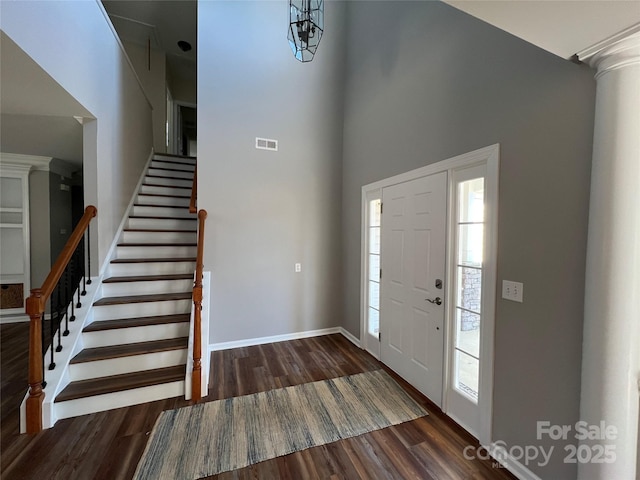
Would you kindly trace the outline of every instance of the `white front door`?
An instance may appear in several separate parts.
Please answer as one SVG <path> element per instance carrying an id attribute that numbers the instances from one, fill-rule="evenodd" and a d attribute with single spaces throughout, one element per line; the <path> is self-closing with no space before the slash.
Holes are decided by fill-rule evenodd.
<path id="1" fill-rule="evenodd" d="M 439 173 L 383 188 L 381 248 L 382 275 L 380 302 L 381 360 L 424 394 L 438 406 L 442 406 L 442 390 L 445 306 L 446 228 L 447 198 L 447 172 Z"/>

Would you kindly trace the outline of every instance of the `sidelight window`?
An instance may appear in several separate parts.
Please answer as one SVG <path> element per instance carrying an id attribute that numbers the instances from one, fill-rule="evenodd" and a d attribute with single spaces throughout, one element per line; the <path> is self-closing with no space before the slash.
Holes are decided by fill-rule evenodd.
<path id="1" fill-rule="evenodd" d="M 377 337 L 379 333 L 380 290 L 380 251 L 381 229 L 381 198 L 368 201 L 368 250 L 367 254 L 368 286 L 368 302 L 367 317 L 368 333 L 373 336 Z"/>
<path id="2" fill-rule="evenodd" d="M 457 183 L 456 243 L 455 292 L 455 343 L 453 387 L 473 401 L 477 403 L 479 387 L 480 357 L 480 336 L 482 321 L 481 297 L 483 278 L 483 257 L 485 222 L 484 206 L 485 202 L 484 178 L 477 178 Z"/>

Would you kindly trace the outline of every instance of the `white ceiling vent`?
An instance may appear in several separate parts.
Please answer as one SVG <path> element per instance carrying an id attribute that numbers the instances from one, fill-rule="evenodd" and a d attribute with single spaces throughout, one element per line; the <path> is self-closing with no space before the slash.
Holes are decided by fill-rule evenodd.
<path id="1" fill-rule="evenodd" d="M 277 140 L 261 138 L 256 137 L 256 148 L 259 149 L 274 151 L 278 151 L 278 142 Z"/>

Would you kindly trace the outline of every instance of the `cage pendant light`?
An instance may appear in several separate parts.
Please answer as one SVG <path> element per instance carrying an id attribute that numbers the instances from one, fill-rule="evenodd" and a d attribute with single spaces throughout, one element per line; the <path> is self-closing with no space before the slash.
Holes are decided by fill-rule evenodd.
<path id="1" fill-rule="evenodd" d="M 315 54 L 321 39 L 324 27 L 324 0 L 289 0 L 289 9 L 290 21 L 288 35 L 288 39 L 295 58 L 302 62 L 308 62 L 312 60 Z"/>

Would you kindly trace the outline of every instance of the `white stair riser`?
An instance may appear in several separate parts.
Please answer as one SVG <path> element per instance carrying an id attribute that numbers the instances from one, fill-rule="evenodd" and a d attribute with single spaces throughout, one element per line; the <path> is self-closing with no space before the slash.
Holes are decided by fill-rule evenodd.
<path id="1" fill-rule="evenodd" d="M 184 246 L 152 246 L 148 247 L 136 246 L 117 246 L 116 259 L 149 258 L 156 258 L 158 259 L 176 257 L 196 257 L 196 247 Z"/>
<path id="2" fill-rule="evenodd" d="M 190 195 L 192 186 L 191 185 L 187 187 L 183 188 L 174 188 L 166 187 L 151 185 L 141 185 L 140 193 L 150 193 L 164 195 Z M 157 183 L 152 181 L 148 183 L 154 184 Z"/>
<path id="3" fill-rule="evenodd" d="M 175 350 L 145 354 L 76 364 L 71 364 L 69 370 L 71 381 L 76 381 L 134 372 L 174 366 L 186 363 L 188 354 L 186 349 Z"/>
<path id="4" fill-rule="evenodd" d="M 157 168 L 148 168 L 147 175 L 161 176 L 171 178 L 177 178 L 186 179 L 192 181 L 194 176 L 193 172 L 189 172 L 170 170 L 165 170 Z"/>
<path id="5" fill-rule="evenodd" d="M 190 201 L 190 198 L 179 198 L 167 196 L 155 196 L 142 194 L 138 194 L 136 199 L 136 203 L 145 204 L 150 204 L 162 206 L 176 206 L 183 207 L 188 209 Z"/>
<path id="6" fill-rule="evenodd" d="M 163 315 L 168 315 L 190 313 L 191 309 L 191 299 L 183 300 L 135 303 L 112 305 L 94 306 L 94 320 L 98 320 L 120 319 L 124 318 Z"/>
<path id="7" fill-rule="evenodd" d="M 151 229 L 170 230 L 174 229 L 183 230 L 188 230 L 195 229 L 197 222 L 186 219 L 165 219 L 143 218 L 129 218 L 127 222 L 127 227 L 135 229 Z"/>
<path id="8" fill-rule="evenodd" d="M 123 243 L 196 243 L 197 237 L 195 232 L 173 232 L 169 231 L 165 232 L 150 232 L 128 231 L 124 231 L 120 241 Z"/>
<path id="9" fill-rule="evenodd" d="M 191 189 L 193 184 L 192 179 L 181 179 L 167 178 L 163 176 L 152 176 L 146 175 L 144 183 L 159 185 L 163 185 L 183 187 Z"/>
<path id="10" fill-rule="evenodd" d="M 181 381 L 174 382 L 107 394 L 55 403 L 55 414 L 58 419 L 68 418 L 127 406 L 140 404 L 173 397 L 183 396 L 185 391 L 185 383 L 182 379 Z"/>
<path id="11" fill-rule="evenodd" d="M 112 263 L 109 267 L 109 276 L 127 276 L 150 275 L 178 274 L 181 273 L 194 273 L 195 269 L 195 262 L 166 262 L 162 263 L 150 262 L 148 263 Z"/>
<path id="12" fill-rule="evenodd" d="M 179 207 L 177 208 L 161 206 L 134 206 L 130 214 L 133 215 L 148 216 L 171 217 L 192 218 L 196 218 L 195 214 L 189 212 L 188 207 Z"/>
<path id="13" fill-rule="evenodd" d="M 179 162 L 172 162 L 174 161 L 168 162 L 164 161 L 152 160 L 150 167 L 153 168 L 165 168 L 178 169 L 189 172 L 193 173 L 195 169 L 195 165 Z"/>
<path id="14" fill-rule="evenodd" d="M 192 289 L 194 283 L 192 279 L 187 279 L 183 280 L 151 281 L 135 282 L 124 282 L 102 283 L 102 296 L 107 297 L 116 296 L 157 294 L 188 291 Z"/>
<path id="15" fill-rule="evenodd" d="M 190 324 L 186 322 L 174 323 L 142 326 L 90 332 L 83 332 L 83 342 L 84 348 L 91 348 L 142 342 L 184 337 L 189 335 Z M 128 368 L 134 369 L 139 367 L 131 363 Z M 147 369 L 145 368 L 139 368 L 140 370 Z M 103 375 L 94 375 L 97 376 L 105 376 Z"/>

